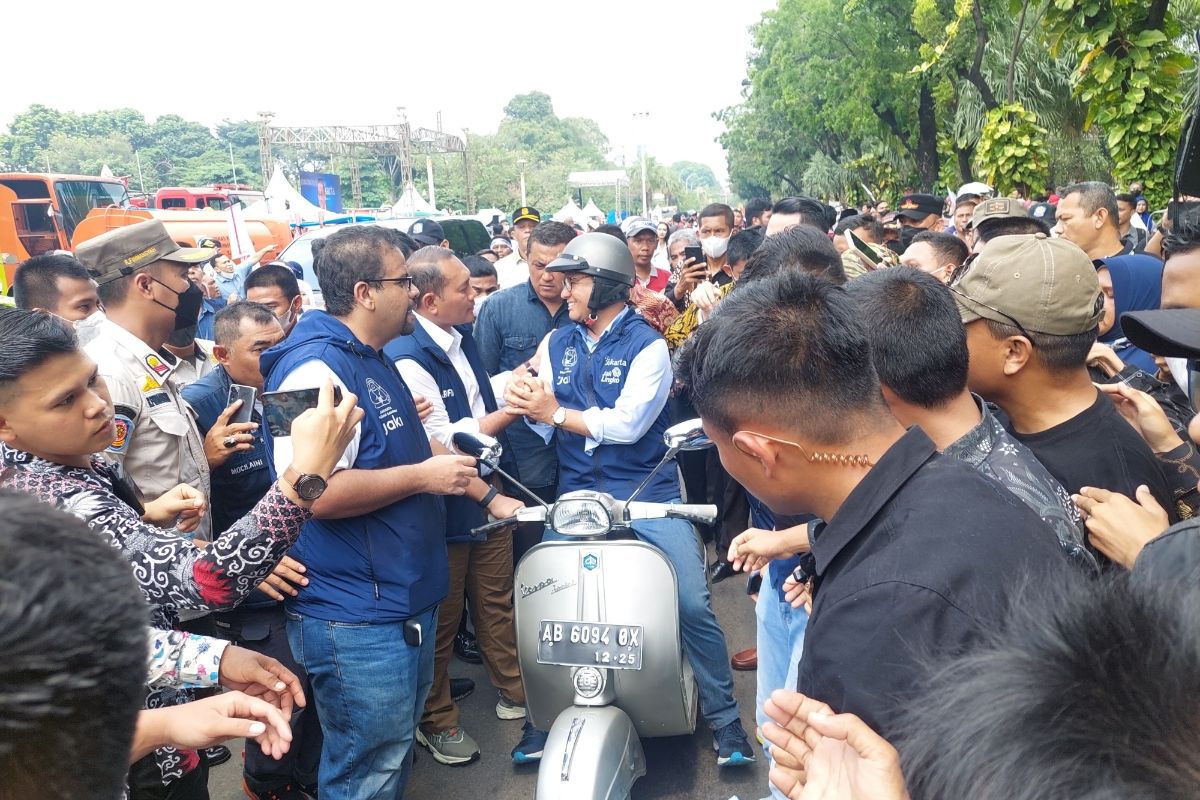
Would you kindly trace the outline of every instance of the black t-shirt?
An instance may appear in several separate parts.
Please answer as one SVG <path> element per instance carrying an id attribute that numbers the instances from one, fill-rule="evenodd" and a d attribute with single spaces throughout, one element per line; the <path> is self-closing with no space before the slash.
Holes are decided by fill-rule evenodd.
<path id="1" fill-rule="evenodd" d="M 1167 509 L 1172 522 L 1177 520 L 1173 495 L 1159 462 L 1146 442 L 1120 414 L 1107 396 L 1098 392 L 1096 401 L 1087 409 L 1069 420 L 1047 430 L 1031 434 L 1021 434 L 1012 429 L 1011 421 L 1005 421 L 1013 437 L 1028 447 L 1056 479 L 1071 493 L 1077 493 L 1084 486 L 1106 489 L 1134 498 L 1137 486 L 1145 484 L 1163 507 Z"/>

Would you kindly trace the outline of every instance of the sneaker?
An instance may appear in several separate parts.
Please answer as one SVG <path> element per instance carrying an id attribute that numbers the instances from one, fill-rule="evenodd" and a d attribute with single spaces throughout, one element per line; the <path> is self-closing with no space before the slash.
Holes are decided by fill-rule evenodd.
<path id="1" fill-rule="evenodd" d="M 208 767 L 211 768 L 227 762 L 231 759 L 231 752 L 227 747 L 220 745 L 203 749 L 199 751 L 204 758 Z"/>
<path id="2" fill-rule="evenodd" d="M 533 727 L 532 723 L 526 721 L 523 726 L 522 736 L 520 741 L 512 751 L 512 759 L 515 764 L 526 764 L 536 762 L 541 760 L 548 735 L 547 731 L 542 731 Z"/>
<path id="3" fill-rule="evenodd" d="M 511 720 L 524 719 L 526 716 L 526 709 L 524 705 L 519 705 L 507 699 L 501 694 L 496 706 L 496 714 L 499 719 L 504 720 Z"/>
<path id="4" fill-rule="evenodd" d="M 439 732 L 427 732 L 419 726 L 416 732 L 416 739 L 419 744 L 429 750 L 435 760 L 446 765 L 457 766 L 469 764 L 479 758 L 480 752 L 476 743 L 459 725 L 448 730 Z"/>
<path id="5" fill-rule="evenodd" d="M 313 796 L 302 791 L 298 786 L 291 783 L 268 790 L 252 790 L 243 778 L 243 789 L 246 796 L 250 800 L 306 800 Z"/>
<path id="6" fill-rule="evenodd" d="M 473 680 L 466 678 L 450 678 L 449 681 L 452 700 L 456 702 L 463 700 L 474 692 L 475 688 L 475 684 Z"/>
<path id="7" fill-rule="evenodd" d="M 717 766 L 722 767 L 742 766 L 755 762 L 756 758 L 745 731 L 740 722 L 736 720 L 714 732 L 714 748 L 717 752 Z"/>

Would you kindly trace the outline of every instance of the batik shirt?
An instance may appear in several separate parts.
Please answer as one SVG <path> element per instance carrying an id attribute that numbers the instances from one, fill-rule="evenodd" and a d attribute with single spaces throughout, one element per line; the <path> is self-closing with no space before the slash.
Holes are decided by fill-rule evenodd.
<path id="1" fill-rule="evenodd" d="M 976 405 L 981 411 L 981 421 L 963 436 L 944 449 L 944 454 L 965 462 L 1001 485 L 1039 515 L 1055 532 L 1063 549 L 1075 560 L 1094 567 L 1094 561 L 1085 548 L 1083 523 L 1070 495 L 1039 461 L 1030 450 L 1011 436 L 980 397 L 973 395 Z"/>
<path id="2" fill-rule="evenodd" d="M 80 518 L 129 559 L 136 579 L 150 608 L 152 627 L 165 630 L 175 627 L 180 609 L 220 610 L 233 607 L 266 578 L 296 540 L 312 513 L 292 503 L 274 486 L 253 510 L 203 549 L 195 547 L 191 536 L 144 523 L 139 513 L 115 494 L 113 466 L 98 456 L 93 457 L 90 470 L 53 463 L 5 445 L 0 445 L 0 486 L 19 490 Z M 162 747 L 154 753 L 166 784 L 193 770 L 199 764 L 196 751 Z M 165 680 L 147 691 L 146 709 L 180 704 L 194 700 L 191 690 L 167 685 Z M 207 655 L 196 650 L 189 668 L 198 673 Z"/>

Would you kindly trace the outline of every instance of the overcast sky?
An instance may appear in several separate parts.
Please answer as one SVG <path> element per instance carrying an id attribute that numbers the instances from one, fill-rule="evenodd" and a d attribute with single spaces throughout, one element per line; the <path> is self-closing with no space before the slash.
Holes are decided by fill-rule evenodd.
<path id="1" fill-rule="evenodd" d="M 255 119 L 259 111 L 274 110 L 279 125 L 391 123 L 397 119 L 396 106 L 404 106 L 412 125 L 433 128 L 440 109 L 446 131 L 494 132 L 512 95 L 537 89 L 550 95 L 558 116 L 589 116 L 598 122 L 619 155 L 633 156 L 640 138 L 660 161 L 693 160 L 709 164 L 723 181 L 726 173 L 723 151 L 714 140 L 723 128 L 711 112 L 739 101 L 752 25 L 775 0 L 739 0 L 718 4 L 613 0 L 602 2 L 443 0 L 439 2 L 350 0 L 323 2 L 271 0 L 198 0 L 125 4 L 64 0 L 56 3 L 6 3 L 3 60 L 10 67 L 0 99 L 0 125 L 33 103 L 79 112 L 133 106 L 151 119 L 170 112 L 211 125 L 225 119 Z M 644 124 L 632 115 L 643 110 L 652 114 Z"/>

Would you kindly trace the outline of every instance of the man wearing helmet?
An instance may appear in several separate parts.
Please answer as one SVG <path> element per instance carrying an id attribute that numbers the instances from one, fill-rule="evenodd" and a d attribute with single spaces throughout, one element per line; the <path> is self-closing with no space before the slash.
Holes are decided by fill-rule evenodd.
<path id="1" fill-rule="evenodd" d="M 636 273 L 630 250 L 620 240 L 600 232 L 575 237 L 546 270 L 565 274 L 562 295 L 573 323 L 553 331 L 542 340 L 528 373 L 513 378 L 505 392 L 508 412 L 525 416 L 529 425 L 549 442 L 554 438 L 559 462 L 559 493 L 588 489 L 608 492 L 618 499 L 626 500 L 664 456 L 663 434 L 668 425 L 666 402 L 673 378 L 667 346 L 662 337 L 627 304 Z M 739 766 L 755 760 L 739 718 L 725 640 L 713 612 L 700 542 L 684 520 L 642 520 L 633 525 L 637 537 L 659 548 L 672 562 L 677 573 L 683 644 L 699 685 L 701 710 L 713 731 L 720 766 Z M 678 502 L 681 494 L 675 470 L 658 472 L 639 498 L 650 502 Z"/>

